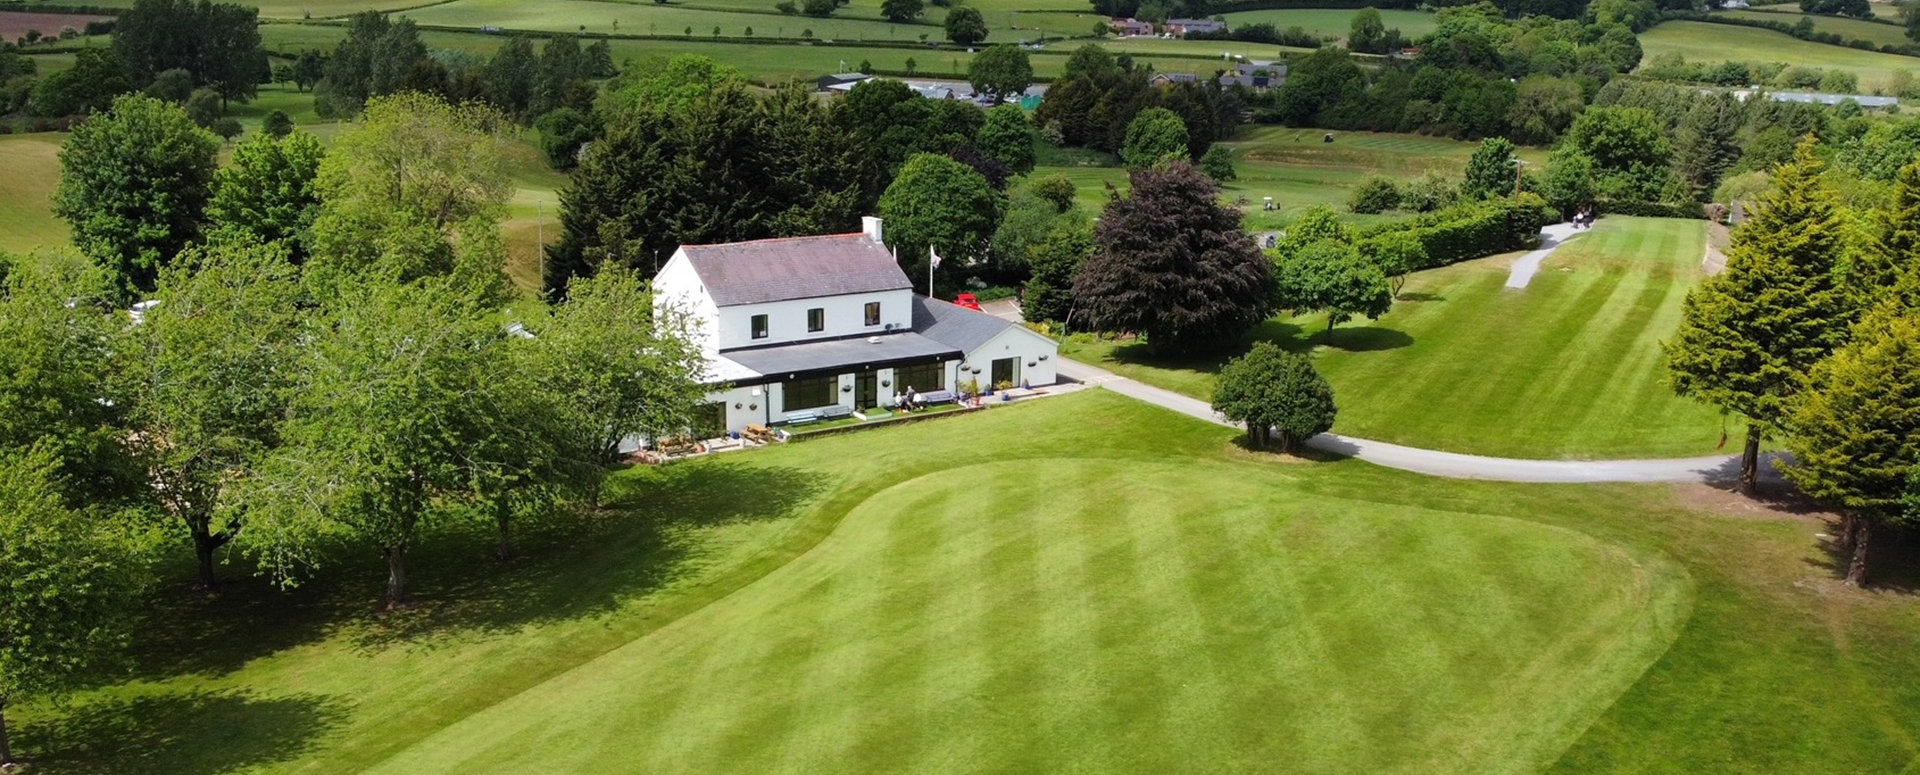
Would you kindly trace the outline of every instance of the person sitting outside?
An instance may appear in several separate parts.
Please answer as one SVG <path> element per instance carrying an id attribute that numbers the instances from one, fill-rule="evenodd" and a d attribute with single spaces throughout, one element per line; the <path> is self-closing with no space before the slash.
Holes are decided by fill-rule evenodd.
<path id="1" fill-rule="evenodd" d="M 919 408 L 920 404 L 919 396 L 913 387 L 909 386 L 907 390 L 906 399 L 906 406 L 909 411 Z"/>

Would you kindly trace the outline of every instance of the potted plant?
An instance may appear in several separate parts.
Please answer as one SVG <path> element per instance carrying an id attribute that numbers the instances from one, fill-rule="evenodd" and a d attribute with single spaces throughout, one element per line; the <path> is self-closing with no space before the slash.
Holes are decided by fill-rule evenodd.
<path id="1" fill-rule="evenodd" d="M 1008 380 L 1001 380 L 995 387 L 1000 393 L 1002 402 L 1009 401 L 1013 398 L 1008 392 L 1012 387 L 1012 383 Z"/>

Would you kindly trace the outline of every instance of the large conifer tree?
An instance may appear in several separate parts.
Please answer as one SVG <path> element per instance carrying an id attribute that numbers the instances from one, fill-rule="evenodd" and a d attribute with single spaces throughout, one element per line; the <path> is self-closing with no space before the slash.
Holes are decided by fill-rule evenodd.
<path id="1" fill-rule="evenodd" d="M 1845 338 L 1849 305 L 1836 280 L 1836 268 L 1846 248 L 1841 214 L 1831 192 L 1818 180 L 1824 164 L 1815 157 L 1811 137 L 1800 145 L 1793 160 L 1775 170 L 1775 188 L 1760 197 L 1755 215 L 1734 233 L 1726 270 L 1691 291 L 1685 301 L 1679 330 L 1665 344 L 1675 391 L 1745 417 L 1748 425 L 1740 473 L 1740 490 L 1751 495 L 1756 485 L 1759 447 L 1766 434 L 1784 423 L 1811 370 Z"/>

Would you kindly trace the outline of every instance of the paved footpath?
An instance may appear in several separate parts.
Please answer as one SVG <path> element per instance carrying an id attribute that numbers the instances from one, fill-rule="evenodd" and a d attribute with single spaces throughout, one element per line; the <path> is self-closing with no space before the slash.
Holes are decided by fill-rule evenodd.
<path id="1" fill-rule="evenodd" d="M 1537 272 L 1544 259 L 1556 249 L 1577 235 L 1579 231 L 1570 223 L 1559 223 L 1542 227 L 1541 232 L 1541 247 L 1522 256 L 1512 265 L 1506 287 L 1511 288 L 1526 288 Z"/>
<path id="2" fill-rule="evenodd" d="M 1580 461 L 1500 458 L 1423 449 L 1326 433 L 1307 441 L 1309 447 L 1391 468 L 1442 477 L 1537 483 L 1666 482 L 1726 481 L 1737 474 L 1739 457 L 1722 455 L 1694 458 Z M 1237 428 L 1242 426 L 1218 416 L 1207 402 L 1135 381 L 1082 362 L 1059 358 L 1057 369 L 1061 376 L 1217 424 Z"/>

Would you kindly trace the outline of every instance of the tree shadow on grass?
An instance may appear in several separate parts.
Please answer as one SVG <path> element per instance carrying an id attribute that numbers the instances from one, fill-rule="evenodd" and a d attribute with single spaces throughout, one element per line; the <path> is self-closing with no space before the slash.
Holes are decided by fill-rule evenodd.
<path id="1" fill-rule="evenodd" d="M 235 691 L 186 693 L 93 701 L 20 728 L 17 748 L 35 761 L 35 770 L 68 775 L 209 775 L 291 761 L 307 754 L 316 740 L 345 719 L 346 711 L 338 702 L 311 695 L 262 698 Z"/>
<path id="2" fill-rule="evenodd" d="M 1868 574 L 1867 590 L 1910 596 L 1920 595 L 1920 536 L 1911 531 L 1897 531 L 1880 525 L 1872 531 L 1869 543 Z M 1844 533 L 1844 525 L 1839 516 L 1830 515 L 1822 520 L 1826 524 L 1825 537 L 1815 539 L 1822 558 L 1806 560 L 1808 564 L 1822 571 L 1835 581 L 1843 581 L 1852 558 L 1852 552 L 1841 545 L 1840 538 Z"/>
<path id="3" fill-rule="evenodd" d="M 374 649 L 414 641 L 416 646 L 433 647 L 430 636 L 465 630 L 508 631 L 529 625 L 607 612 L 698 570 L 706 558 L 700 531 L 733 523 L 783 518 L 815 498 L 826 485 L 817 477 L 792 468 L 747 465 L 737 460 L 718 458 L 620 472 L 611 477 L 600 509 L 514 528 L 519 558 L 505 563 L 494 558 L 497 536 L 491 525 L 472 521 L 441 524 L 426 533 L 408 561 L 415 606 L 395 612 L 377 611 L 387 569 L 375 550 L 363 544 L 342 545 L 329 552 L 335 560 L 287 590 L 240 570 L 228 570 L 231 581 L 212 593 L 179 588 L 157 594 L 140 631 L 135 674 L 152 681 L 185 674 L 219 675 L 238 670 L 254 659 L 344 632 L 360 647 Z"/>
<path id="4" fill-rule="evenodd" d="M 713 558 L 701 531 L 730 524 L 785 518 L 816 498 L 826 487 L 819 477 L 796 469 L 748 465 L 733 460 L 715 459 L 636 470 L 610 480 L 602 507 L 593 514 L 561 524 L 535 527 L 519 538 L 520 558 L 506 563 L 493 559 L 495 534 L 472 529 L 456 536 L 441 536 L 413 558 L 416 604 L 406 610 L 361 616 L 353 638 L 362 648 L 380 648 L 403 642 L 432 647 L 429 636 L 461 630 L 510 631 L 530 625 L 614 612 L 624 604 L 699 572 Z M 384 578 L 377 569 L 368 574 L 377 582 Z"/>
<path id="5" fill-rule="evenodd" d="M 1446 301 L 1446 297 L 1438 294 L 1422 291 L 1415 292 L 1404 292 L 1395 297 L 1395 302 L 1412 302 L 1417 303 Z"/>

